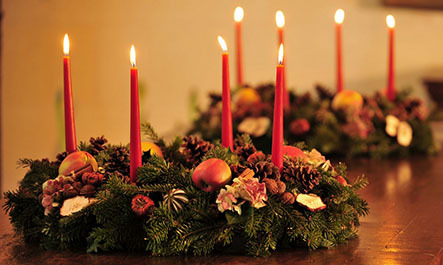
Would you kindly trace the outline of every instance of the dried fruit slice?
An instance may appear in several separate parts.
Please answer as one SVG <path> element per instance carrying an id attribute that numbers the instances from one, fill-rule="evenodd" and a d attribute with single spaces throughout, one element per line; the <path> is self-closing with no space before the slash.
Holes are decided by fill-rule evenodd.
<path id="1" fill-rule="evenodd" d="M 76 212 L 80 211 L 90 205 L 98 201 L 96 200 L 98 199 L 87 198 L 83 196 L 79 196 L 65 200 L 61 209 L 60 210 L 60 215 L 63 216 L 69 216 Z"/>
<path id="2" fill-rule="evenodd" d="M 297 198 L 296 196 L 296 201 L 300 204 L 308 208 L 309 210 L 314 211 L 319 211 L 326 208 L 326 204 L 324 204 L 320 197 L 314 194 L 298 194 Z"/>
<path id="3" fill-rule="evenodd" d="M 250 117 L 245 119 L 239 124 L 238 129 L 240 132 L 249 134 L 255 137 L 259 137 L 264 135 L 268 130 L 271 123 L 270 119 L 267 117 Z"/>
<path id="4" fill-rule="evenodd" d="M 412 140 L 413 134 L 412 127 L 406 122 L 403 121 L 399 123 L 397 135 L 397 142 L 401 145 L 405 147 L 408 147 L 410 144 Z"/>
<path id="5" fill-rule="evenodd" d="M 397 130 L 400 122 L 398 118 L 392 115 L 387 115 L 386 118 L 386 125 L 385 130 L 388 135 L 392 137 L 395 137 L 397 134 Z"/>

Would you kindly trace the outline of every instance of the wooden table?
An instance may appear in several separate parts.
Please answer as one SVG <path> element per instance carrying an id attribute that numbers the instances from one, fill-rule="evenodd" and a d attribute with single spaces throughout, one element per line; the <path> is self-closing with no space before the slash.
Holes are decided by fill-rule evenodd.
<path id="1" fill-rule="evenodd" d="M 409 159 L 379 160 L 360 159 L 347 161 L 351 179 L 361 174 L 367 175 L 371 184 L 360 194 L 368 200 L 371 211 L 370 215 L 362 219 L 359 237 L 335 248 L 310 251 L 303 249 L 288 251 L 279 251 L 266 258 L 257 258 L 227 255 L 216 255 L 208 257 L 175 257 L 157 258 L 149 257 L 144 253 L 88 254 L 84 252 L 52 251 L 43 251 L 36 246 L 25 246 L 19 238 L 14 238 L 12 230 L 6 216 L 2 213 L 0 217 L 0 264 L 176 264 L 335 264 L 443 264 L 443 153 L 436 157 L 413 157 Z"/>

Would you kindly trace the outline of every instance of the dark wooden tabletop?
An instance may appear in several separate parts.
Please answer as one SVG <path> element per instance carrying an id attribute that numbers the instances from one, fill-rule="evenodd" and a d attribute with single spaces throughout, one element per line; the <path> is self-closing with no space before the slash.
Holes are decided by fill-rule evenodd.
<path id="1" fill-rule="evenodd" d="M 165 258 L 149 257 L 144 253 L 88 254 L 84 252 L 54 251 L 43 251 L 36 246 L 25 246 L 19 238 L 14 237 L 11 226 L 3 212 L 0 217 L 0 264 L 176 264 L 333 264 L 443 264 L 443 153 L 435 157 L 414 157 L 407 159 L 391 159 L 377 160 L 359 159 L 347 161 L 350 179 L 365 173 L 371 183 L 361 194 L 369 203 L 371 210 L 370 215 L 362 219 L 359 237 L 335 248 L 312 251 L 301 249 L 286 251 L 277 251 L 269 257 L 261 258 L 227 255 L 218 255 L 207 257 L 169 257 Z"/>

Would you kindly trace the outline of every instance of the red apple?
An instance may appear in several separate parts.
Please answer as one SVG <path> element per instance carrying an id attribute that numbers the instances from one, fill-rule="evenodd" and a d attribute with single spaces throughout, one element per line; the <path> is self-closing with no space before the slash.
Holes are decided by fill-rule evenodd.
<path id="1" fill-rule="evenodd" d="M 94 172 L 98 170 L 98 166 L 96 161 L 94 157 L 90 154 L 84 151 L 78 151 L 73 153 L 72 153 L 65 158 L 61 164 L 59 168 L 59 174 L 61 175 L 68 176 L 72 174 L 76 175 L 81 175 L 86 172 Z"/>
<path id="2" fill-rule="evenodd" d="M 194 185 L 207 192 L 212 192 L 217 190 L 225 186 L 231 179 L 231 172 L 230 168 L 227 163 L 220 159 L 215 158 L 211 158 L 199 164 L 194 171 L 192 178 Z"/>
<path id="3" fill-rule="evenodd" d="M 298 158 L 302 159 L 306 158 L 306 154 L 300 149 L 296 147 L 292 146 L 284 146 L 283 149 L 283 155 L 285 155 L 289 156 L 293 158 Z"/>

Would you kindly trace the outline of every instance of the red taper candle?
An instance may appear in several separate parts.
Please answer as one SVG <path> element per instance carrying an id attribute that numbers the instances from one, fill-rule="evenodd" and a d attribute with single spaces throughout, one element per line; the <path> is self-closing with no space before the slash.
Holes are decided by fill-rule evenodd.
<path id="1" fill-rule="evenodd" d="M 278 10 L 276 13 L 276 21 L 278 36 L 278 45 L 284 44 L 284 33 L 285 19 L 284 15 L 282 11 Z M 283 69 L 283 75 L 282 79 L 283 89 L 283 94 L 284 110 L 288 110 L 290 106 L 289 94 L 286 85 L 286 71 L 284 67 Z M 284 55 L 283 56 L 283 61 L 282 65 L 286 63 Z"/>
<path id="2" fill-rule="evenodd" d="M 274 100 L 274 109 L 273 124 L 272 147 L 272 162 L 281 170 L 283 167 L 283 98 L 283 79 L 284 73 L 283 54 L 283 44 L 281 44 L 279 49 L 278 58 L 278 64 L 276 70 L 276 86 Z"/>
<path id="3" fill-rule="evenodd" d="M 69 153 L 75 152 L 77 150 L 75 125 L 74 112 L 73 102 L 72 89 L 71 77 L 70 68 L 69 43 L 69 39 L 67 34 L 65 34 L 64 39 L 63 47 L 64 51 L 63 63 L 64 69 L 64 107 L 65 129 L 65 140 L 66 152 Z"/>
<path id="4" fill-rule="evenodd" d="M 139 99 L 138 76 L 138 70 L 136 66 L 135 53 L 135 49 L 133 45 L 132 45 L 130 53 L 131 64 L 132 66 L 130 70 L 130 82 L 131 86 L 130 97 L 130 147 L 130 178 L 131 182 L 135 183 L 137 179 L 137 170 L 142 164 L 141 142 L 140 127 L 140 108 Z"/>
<path id="5" fill-rule="evenodd" d="M 393 16 L 389 14 L 386 18 L 386 22 L 388 27 L 389 43 L 389 50 L 388 69 L 388 73 L 387 96 L 388 100 L 393 101 L 394 101 L 396 96 L 395 85 L 395 76 L 394 55 L 394 44 L 395 20 Z"/>
<path id="6" fill-rule="evenodd" d="M 226 43 L 222 37 L 218 35 L 218 40 L 223 51 L 222 58 L 222 146 L 228 148 L 233 149 L 233 137 L 232 122 L 231 103 L 231 99 L 229 71 L 229 64 L 227 47 Z"/>
<path id="7" fill-rule="evenodd" d="M 335 14 L 336 36 L 336 47 L 337 53 L 336 57 L 337 61 L 337 89 L 336 93 L 342 92 L 343 88 L 343 79 L 342 58 L 342 25 L 344 18 L 344 12 L 342 9 L 338 9 Z"/>
<path id="8" fill-rule="evenodd" d="M 242 39 L 242 26 L 243 22 L 242 21 L 244 16 L 244 12 L 242 7 L 237 7 L 234 12 L 234 16 L 236 33 L 236 48 L 237 77 L 237 85 L 239 86 L 243 86 L 244 82 L 243 75 L 243 60 Z"/>

